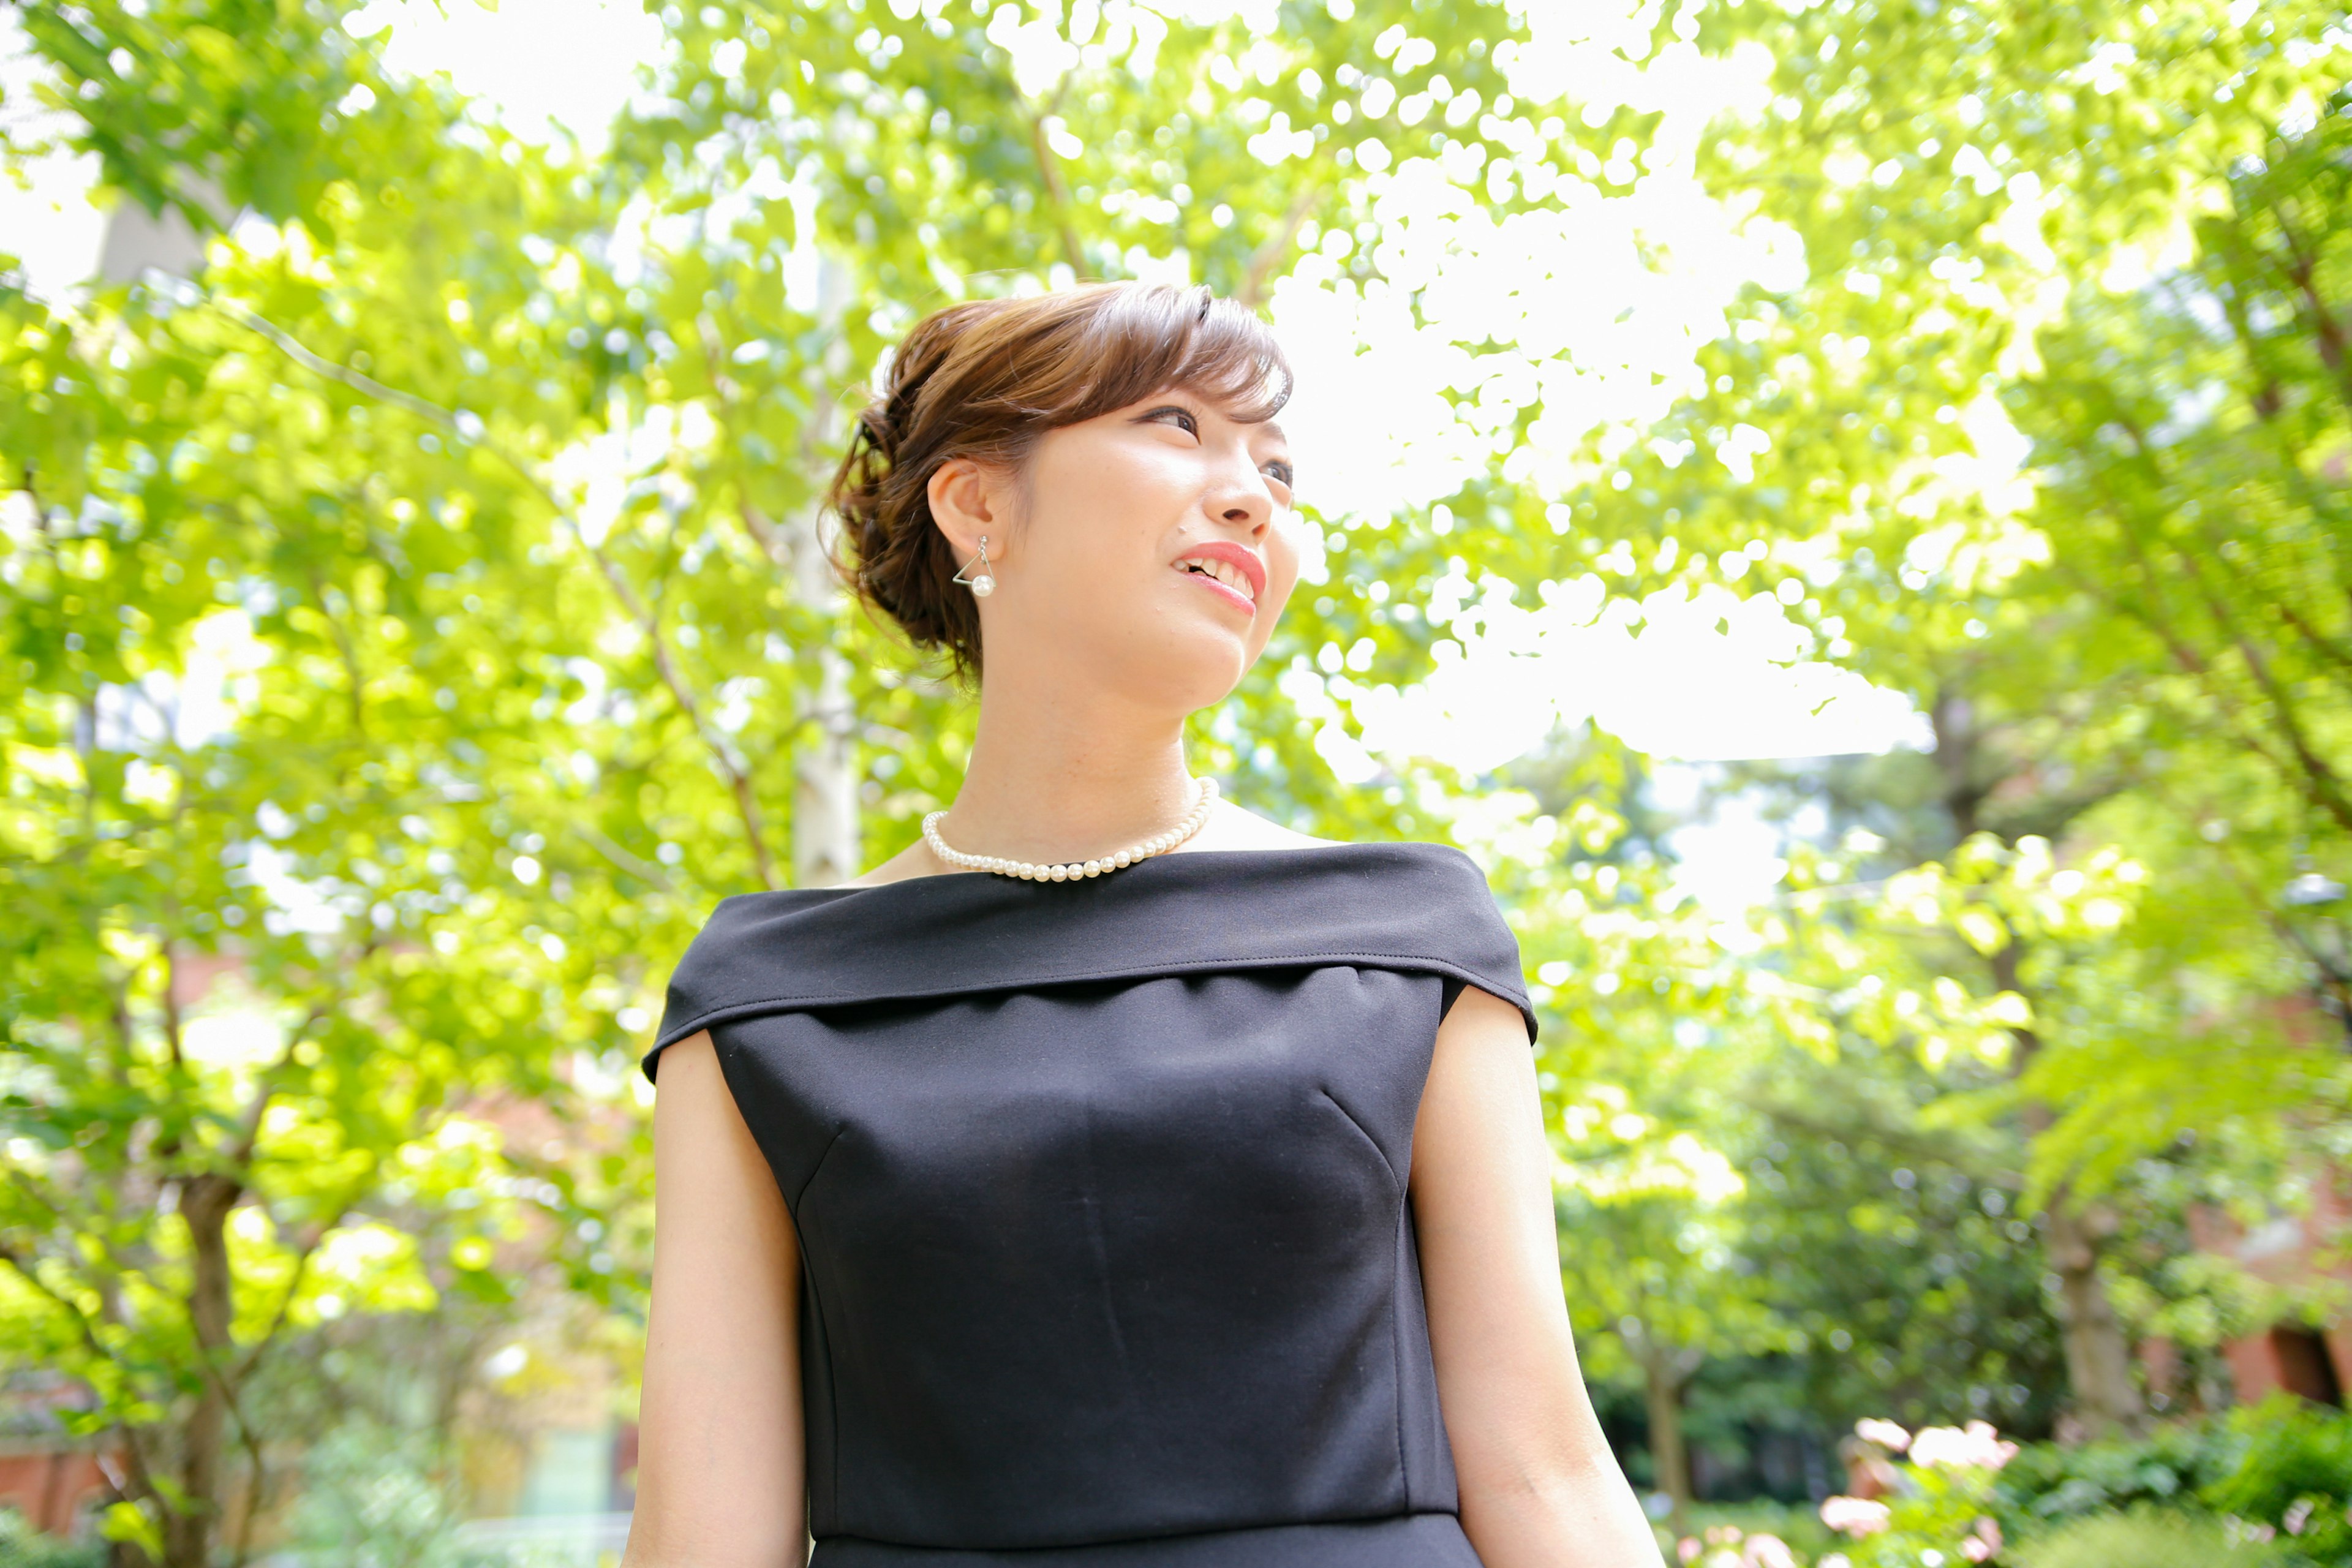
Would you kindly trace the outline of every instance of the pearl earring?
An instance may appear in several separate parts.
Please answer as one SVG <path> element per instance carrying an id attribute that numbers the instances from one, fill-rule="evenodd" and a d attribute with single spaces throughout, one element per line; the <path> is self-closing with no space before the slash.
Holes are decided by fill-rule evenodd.
<path id="1" fill-rule="evenodd" d="M 967 585 L 975 598 L 984 598 L 994 592 L 995 580 L 988 570 L 987 536 L 980 536 L 978 552 L 975 559 L 980 570 L 975 575 L 968 577 L 963 574 L 971 570 L 975 562 L 968 561 L 950 580 Z"/>

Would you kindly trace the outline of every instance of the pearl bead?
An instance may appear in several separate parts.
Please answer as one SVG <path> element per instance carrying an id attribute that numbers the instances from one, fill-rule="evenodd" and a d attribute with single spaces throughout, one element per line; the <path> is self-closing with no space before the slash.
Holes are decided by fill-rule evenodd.
<path id="1" fill-rule="evenodd" d="M 992 574 L 982 574 L 970 580 L 969 585 L 971 593 L 975 598 L 983 598 L 992 595 L 996 585 Z"/>

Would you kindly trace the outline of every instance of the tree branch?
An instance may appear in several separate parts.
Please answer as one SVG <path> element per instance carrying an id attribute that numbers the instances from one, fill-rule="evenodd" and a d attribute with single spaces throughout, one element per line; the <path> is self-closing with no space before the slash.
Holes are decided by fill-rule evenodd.
<path id="1" fill-rule="evenodd" d="M 1031 132 L 1032 148 L 1055 219 L 1056 230 L 1066 261 L 1078 279 L 1087 280 L 1092 277 L 1080 241 L 1069 215 L 1070 199 L 1057 155 L 1051 149 L 1045 129 L 1046 119 L 1053 118 L 1068 84 L 1066 77 L 1046 106 L 1027 115 Z"/>
<path id="2" fill-rule="evenodd" d="M 1234 298 L 1243 304 L 1254 309 L 1263 302 L 1271 274 L 1289 250 L 1320 192 L 1311 180 L 1306 182 L 1276 231 L 1253 253 Z"/>
<path id="3" fill-rule="evenodd" d="M 772 889 L 778 886 L 772 858 L 768 848 L 762 816 L 748 773 L 729 745 L 709 724 L 698 696 L 678 669 L 656 616 L 602 545 L 591 542 L 569 509 L 529 466 L 446 408 L 319 356 L 278 326 L 232 302 L 206 294 L 206 303 L 271 342 L 306 368 L 375 400 L 404 409 L 490 455 L 521 479 L 545 503 L 595 564 L 608 586 L 646 640 L 656 672 L 688 720 L 728 784 L 746 834 L 762 887 Z"/>

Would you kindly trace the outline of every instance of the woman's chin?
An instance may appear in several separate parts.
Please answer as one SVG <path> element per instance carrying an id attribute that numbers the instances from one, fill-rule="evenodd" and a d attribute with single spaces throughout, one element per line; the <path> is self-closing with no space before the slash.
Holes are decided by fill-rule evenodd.
<path id="1" fill-rule="evenodd" d="M 1188 714 L 1223 700 L 1237 686 L 1255 657 L 1248 637 L 1218 628 L 1200 627 L 1170 638 L 1144 662 L 1146 667 L 1131 671 L 1131 689 L 1154 693 L 1158 704 Z"/>

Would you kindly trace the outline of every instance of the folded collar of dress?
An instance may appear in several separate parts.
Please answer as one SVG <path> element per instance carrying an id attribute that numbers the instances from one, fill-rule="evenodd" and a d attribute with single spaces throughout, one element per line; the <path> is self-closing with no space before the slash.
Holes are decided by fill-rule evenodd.
<path id="1" fill-rule="evenodd" d="M 1519 1005 L 1533 1040 L 1536 1026 L 1512 936 L 1475 862 L 1453 847 L 1412 842 L 1262 850 L 1191 850 L 1155 858 L 1096 879 L 1041 885 L 985 873 L 949 873 L 862 888 L 786 889 L 738 895 L 720 900 L 672 976 L 655 1051 L 705 1027 L 761 1014 L 1097 981 L 1253 968 L 1343 965 L 1437 973 L 1480 986 Z"/>

